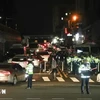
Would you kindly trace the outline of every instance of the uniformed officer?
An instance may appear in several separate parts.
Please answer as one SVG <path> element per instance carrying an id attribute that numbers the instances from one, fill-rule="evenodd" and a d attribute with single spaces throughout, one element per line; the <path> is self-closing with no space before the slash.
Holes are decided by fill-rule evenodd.
<path id="1" fill-rule="evenodd" d="M 83 59 L 83 63 L 80 65 L 79 70 L 80 75 L 81 79 L 81 93 L 84 94 L 84 85 L 86 85 L 86 91 L 88 95 L 89 93 L 89 81 L 91 68 L 89 62 L 88 63 L 86 59 Z"/>
<path id="2" fill-rule="evenodd" d="M 30 58 L 29 57 L 28 62 L 26 69 L 26 73 L 28 74 L 28 80 L 27 89 L 31 89 L 32 88 L 32 84 L 33 72 L 34 64 L 32 63 L 32 59 Z"/>

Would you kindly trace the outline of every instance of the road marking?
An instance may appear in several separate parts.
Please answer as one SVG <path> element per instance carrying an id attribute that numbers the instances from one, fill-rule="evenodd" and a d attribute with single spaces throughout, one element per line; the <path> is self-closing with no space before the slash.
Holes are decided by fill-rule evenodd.
<path id="1" fill-rule="evenodd" d="M 77 78 L 73 77 L 70 77 L 70 79 L 74 82 L 80 82 Z"/>
<path id="2" fill-rule="evenodd" d="M 0 98 L 0 100 L 12 100 L 14 98 Z"/>
<path id="3" fill-rule="evenodd" d="M 89 82 L 95 82 L 91 79 L 89 79 Z"/>
<path id="4" fill-rule="evenodd" d="M 77 98 L 77 100 L 92 100 L 92 98 Z"/>
<path id="5" fill-rule="evenodd" d="M 44 81 L 49 81 L 51 80 L 47 77 L 42 77 Z"/>
<path id="6" fill-rule="evenodd" d="M 65 80 L 61 77 L 56 77 L 59 82 L 65 82 Z"/>
<path id="7" fill-rule="evenodd" d="M 41 98 L 26 98 L 29 100 L 39 100 Z"/>
<path id="8" fill-rule="evenodd" d="M 58 73 L 60 76 L 61 77 L 63 77 L 60 71 L 57 69 Z"/>
<path id="9" fill-rule="evenodd" d="M 34 79 L 32 79 L 32 81 L 37 81 Z"/>
<path id="10" fill-rule="evenodd" d="M 64 100 L 64 98 L 51 98 L 54 100 Z"/>

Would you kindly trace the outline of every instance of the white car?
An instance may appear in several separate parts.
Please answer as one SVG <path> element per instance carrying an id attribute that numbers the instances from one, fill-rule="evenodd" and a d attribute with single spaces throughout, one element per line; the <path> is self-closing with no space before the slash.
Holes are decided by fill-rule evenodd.
<path id="1" fill-rule="evenodd" d="M 28 60 L 28 56 L 22 55 L 17 55 L 15 56 L 11 59 L 8 60 L 8 63 L 17 63 L 23 67 L 24 68 L 27 66 L 28 62 L 27 58 Z"/>
<path id="2" fill-rule="evenodd" d="M 50 55 L 49 54 L 47 51 L 43 51 L 41 52 L 37 52 L 37 55 L 40 55 L 43 59 L 43 61 L 48 62 L 48 59 Z"/>
<path id="3" fill-rule="evenodd" d="M 37 55 L 33 55 L 32 58 L 33 58 L 33 62 L 35 67 L 39 67 L 41 62 L 42 65 L 43 61 L 43 58 L 41 56 Z"/>

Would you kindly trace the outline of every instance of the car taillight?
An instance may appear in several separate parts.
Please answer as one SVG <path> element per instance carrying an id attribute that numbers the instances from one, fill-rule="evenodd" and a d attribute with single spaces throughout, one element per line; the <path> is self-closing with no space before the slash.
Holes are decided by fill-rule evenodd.
<path id="1" fill-rule="evenodd" d="M 1 73 L 7 76 L 11 74 L 9 71 L 2 71 Z"/>

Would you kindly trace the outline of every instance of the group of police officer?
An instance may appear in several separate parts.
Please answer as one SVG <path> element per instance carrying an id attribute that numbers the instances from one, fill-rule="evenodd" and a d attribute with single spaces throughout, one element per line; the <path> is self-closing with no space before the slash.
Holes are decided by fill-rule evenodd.
<path id="1" fill-rule="evenodd" d="M 92 74 L 95 74 L 99 72 L 98 68 L 99 70 L 99 66 L 100 60 L 98 57 L 93 57 L 92 55 L 88 56 L 78 56 L 74 55 L 72 58 L 71 56 L 66 59 L 67 61 L 68 66 L 67 67 L 69 66 L 72 72 L 74 72 L 76 74 L 80 75 L 81 81 L 81 93 L 84 94 L 84 89 L 85 91 L 84 86 L 85 84 L 86 86 L 86 90 L 87 94 L 90 94 L 89 87 L 89 79 L 92 71 Z"/>
<path id="2" fill-rule="evenodd" d="M 91 73 L 93 74 L 97 74 L 99 72 L 99 68 L 100 60 L 98 57 L 95 57 L 91 55 L 89 56 L 90 55 L 86 56 L 79 56 L 75 55 L 67 57 L 66 61 L 67 63 L 67 67 L 71 70 L 69 71 L 75 74 L 78 74 L 78 69 L 79 67 L 82 63 L 84 59 L 88 60 L 86 61 L 90 63 L 91 68 L 93 68 L 97 67 L 97 69 L 92 71 Z"/>

